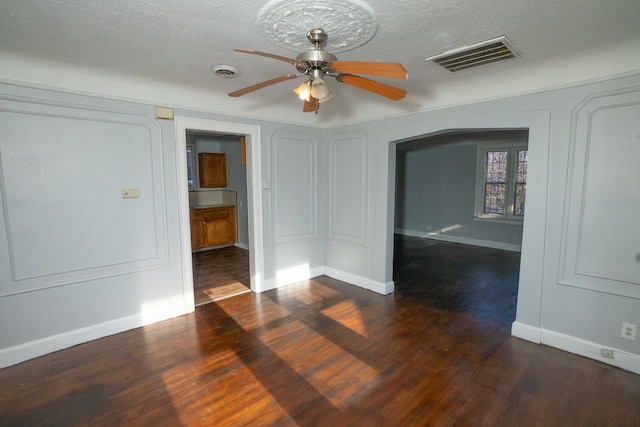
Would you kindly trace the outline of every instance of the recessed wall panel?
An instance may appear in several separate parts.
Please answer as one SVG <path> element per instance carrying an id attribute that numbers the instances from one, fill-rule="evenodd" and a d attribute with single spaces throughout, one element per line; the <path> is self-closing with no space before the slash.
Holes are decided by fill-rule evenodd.
<path id="1" fill-rule="evenodd" d="M 575 113 L 570 195 L 565 224 L 565 250 L 561 283 L 629 296 L 640 296 L 640 178 L 640 92 L 631 92 L 592 96 Z"/>
<path id="2" fill-rule="evenodd" d="M 640 263 L 636 262 L 636 255 L 640 253 L 640 120 L 640 104 L 601 109 L 595 112 L 591 118 L 584 190 L 584 197 L 579 240 L 580 246 L 577 262 L 577 273 L 597 277 L 603 277 L 630 283 L 640 283 Z"/>
<path id="3" fill-rule="evenodd" d="M 330 213 L 330 239 L 366 246 L 367 242 L 367 230 L 368 218 L 366 210 L 368 203 L 368 184 L 369 180 L 368 171 L 368 138 L 362 133 L 355 133 L 336 136 L 331 142 L 331 157 L 330 172 L 331 176 Z"/>
<path id="4" fill-rule="evenodd" d="M 3 229 L 6 239 L 7 264 L 2 265 L 2 293 L 13 293 L 130 272 L 166 264 L 165 214 L 162 191 L 161 141 L 158 127 L 149 117 L 103 112 L 98 118 L 93 111 L 54 106 L 5 101 L 0 112 L 0 127 L 4 132 L 0 143 L 1 193 L 3 216 Z M 124 189 L 138 197 L 123 197 Z"/>
<path id="5" fill-rule="evenodd" d="M 273 220 L 273 241 L 275 245 L 290 242 L 317 239 L 317 175 L 316 171 L 317 143 L 313 138 L 303 134 L 278 133 L 273 136 L 271 143 L 273 186 L 272 184 L 273 200 L 272 216 Z"/>

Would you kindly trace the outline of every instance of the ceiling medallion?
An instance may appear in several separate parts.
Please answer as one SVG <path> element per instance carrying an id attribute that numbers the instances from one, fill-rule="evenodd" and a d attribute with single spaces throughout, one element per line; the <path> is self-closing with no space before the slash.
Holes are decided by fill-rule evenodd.
<path id="1" fill-rule="evenodd" d="M 354 49 L 368 42 L 376 34 L 378 23 L 374 11 L 366 4 L 359 0 L 318 0 L 311 2 L 307 0 L 273 0 L 263 7 L 258 14 L 258 24 L 271 42 L 286 49 L 297 52 L 309 49 L 309 42 L 304 36 L 310 29 L 321 28 L 331 35 L 322 47 L 328 51 L 338 53 Z"/>

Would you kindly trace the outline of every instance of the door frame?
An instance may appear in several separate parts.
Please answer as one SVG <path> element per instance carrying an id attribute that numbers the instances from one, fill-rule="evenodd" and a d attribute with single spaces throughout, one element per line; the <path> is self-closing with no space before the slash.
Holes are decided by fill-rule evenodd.
<path id="1" fill-rule="evenodd" d="M 550 110 L 528 110 L 507 112 L 500 110 L 494 112 L 486 111 L 456 112 L 440 115 L 431 120 L 417 121 L 413 124 L 388 129 L 382 132 L 380 138 L 387 143 L 385 147 L 386 155 L 387 197 L 386 221 L 381 221 L 385 228 L 380 235 L 384 237 L 385 254 L 380 254 L 379 265 L 384 267 L 383 276 L 386 281 L 392 281 L 393 273 L 393 242 L 395 225 L 396 145 L 405 141 L 450 130 L 529 129 L 527 196 L 525 202 L 526 217 L 523 222 L 523 233 L 516 315 L 516 319 L 512 326 L 512 335 L 533 342 L 541 343 L 541 330 L 543 282 L 546 273 L 544 260 L 547 229 L 547 214 L 550 154 L 551 114 Z"/>
<path id="2" fill-rule="evenodd" d="M 247 180 L 247 190 L 249 245 L 250 288 L 255 293 L 264 292 L 264 243 L 262 218 L 261 151 L 261 130 L 259 126 L 177 116 L 174 119 L 178 187 L 181 248 L 181 254 L 183 270 L 183 292 L 185 303 L 191 306 L 190 312 L 195 309 L 193 273 L 189 213 L 189 193 L 187 185 L 186 134 L 188 130 L 201 131 L 241 136 L 246 136 L 247 156 L 246 168 Z"/>

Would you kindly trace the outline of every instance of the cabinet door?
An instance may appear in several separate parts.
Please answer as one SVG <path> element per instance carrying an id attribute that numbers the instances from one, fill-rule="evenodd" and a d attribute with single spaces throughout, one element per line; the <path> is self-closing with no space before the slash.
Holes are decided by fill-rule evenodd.
<path id="1" fill-rule="evenodd" d="M 205 209 L 203 213 L 203 225 L 204 243 L 205 247 L 213 246 L 231 243 L 234 243 L 229 241 L 231 236 L 229 234 L 229 210 L 226 208 Z"/>
<path id="2" fill-rule="evenodd" d="M 190 209 L 190 221 L 191 239 L 191 243 L 192 249 L 199 249 L 204 247 L 203 235 L 202 224 L 202 215 L 200 211 L 196 209 Z"/>
<path id="3" fill-rule="evenodd" d="M 231 243 L 236 243 L 237 239 L 236 215 L 235 206 L 231 206 L 227 207 L 228 215 L 227 225 L 227 229 L 228 243 L 233 244 Z"/>
<path id="4" fill-rule="evenodd" d="M 199 163 L 199 184 L 201 188 L 221 188 L 227 186 L 226 157 L 226 154 L 222 153 L 201 153 L 198 155 Z"/>

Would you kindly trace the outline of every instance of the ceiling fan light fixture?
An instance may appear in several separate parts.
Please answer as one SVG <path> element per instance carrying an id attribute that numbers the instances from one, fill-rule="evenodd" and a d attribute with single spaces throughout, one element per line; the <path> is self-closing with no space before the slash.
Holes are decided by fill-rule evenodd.
<path id="1" fill-rule="evenodd" d="M 311 81 L 306 81 L 301 84 L 295 89 L 293 91 L 298 97 L 301 100 L 309 102 L 311 94 Z"/>
<path id="2" fill-rule="evenodd" d="M 322 78 L 318 77 L 313 79 L 311 83 L 310 91 L 310 95 L 315 98 L 319 100 L 319 102 L 323 102 L 331 98 L 332 94 L 328 86 Z"/>
<path id="3" fill-rule="evenodd" d="M 334 55 L 324 50 L 321 46 L 327 39 L 326 32 L 318 27 L 307 31 L 307 39 L 314 45 L 314 49 L 303 52 L 294 59 L 268 53 L 245 49 L 235 49 L 235 51 L 266 57 L 289 63 L 296 68 L 297 74 L 289 74 L 254 84 L 227 94 L 232 97 L 237 97 L 274 84 L 302 76 L 306 76 L 306 80 L 292 91 L 304 102 L 303 112 L 317 112 L 320 103 L 330 100 L 333 96 L 323 77 L 327 76 L 335 78 L 338 82 L 353 86 L 396 101 L 405 97 L 406 91 L 399 88 L 358 75 L 361 74 L 407 80 L 407 71 L 400 63 L 384 62 L 338 61 Z"/>

